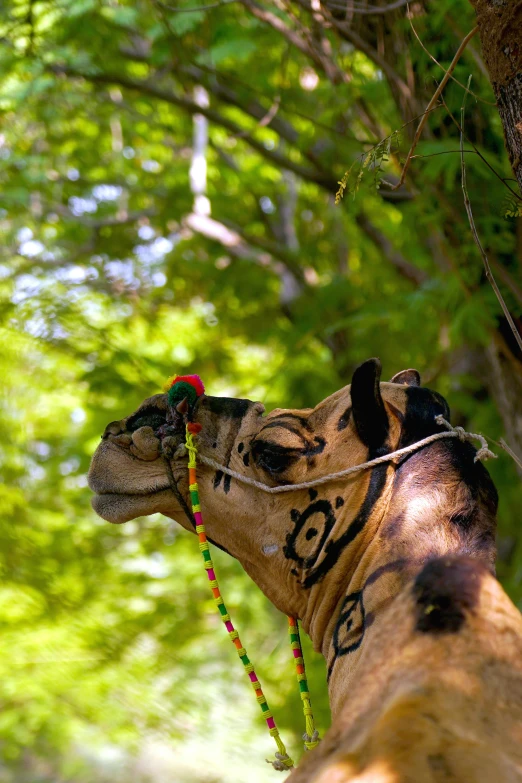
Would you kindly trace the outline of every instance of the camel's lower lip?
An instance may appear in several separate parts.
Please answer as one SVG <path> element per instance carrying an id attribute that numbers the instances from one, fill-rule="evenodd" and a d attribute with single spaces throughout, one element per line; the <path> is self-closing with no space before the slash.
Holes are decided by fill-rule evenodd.
<path id="1" fill-rule="evenodd" d="M 105 492 L 101 494 L 95 494 L 91 501 L 94 511 L 106 521 L 117 524 L 123 523 L 140 516 L 144 516 L 162 511 L 163 501 L 169 497 L 170 488 L 167 486 L 146 494 L 124 494 Z"/>
<path id="2" fill-rule="evenodd" d="M 170 484 L 165 484 L 165 485 L 136 492 L 126 493 L 128 492 L 118 492 L 110 490 L 98 489 L 94 489 L 93 492 L 98 496 L 103 497 L 103 496 L 135 498 L 144 497 L 150 497 L 156 494 L 164 491 L 170 488 Z"/>

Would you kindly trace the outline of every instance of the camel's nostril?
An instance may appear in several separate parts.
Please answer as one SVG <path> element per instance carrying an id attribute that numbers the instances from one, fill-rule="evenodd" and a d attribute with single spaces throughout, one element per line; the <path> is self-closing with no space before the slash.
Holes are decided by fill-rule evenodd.
<path id="1" fill-rule="evenodd" d="M 127 419 L 126 422 L 126 430 L 130 432 L 134 432 L 141 428 L 151 428 L 155 431 L 159 430 L 166 422 L 165 412 L 161 411 L 156 408 L 145 408 Z"/>

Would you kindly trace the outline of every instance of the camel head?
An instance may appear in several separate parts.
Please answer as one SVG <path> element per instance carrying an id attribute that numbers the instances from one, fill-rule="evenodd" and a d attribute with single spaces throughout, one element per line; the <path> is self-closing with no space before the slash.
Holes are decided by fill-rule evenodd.
<path id="1" fill-rule="evenodd" d="M 285 613 L 300 617 L 319 649 L 335 609 L 346 599 L 347 585 L 377 572 L 385 580 L 396 570 L 392 564 L 417 562 L 441 551 L 461 551 L 482 558 L 491 569 L 494 556 L 494 517 L 497 497 L 484 467 L 473 462 L 474 447 L 456 440 L 444 440 L 433 444 L 396 463 L 389 462 L 313 488 L 278 494 L 268 494 L 201 462 L 198 466 L 199 495 L 208 538 L 235 557 L 274 604 Z M 299 484 L 354 466 L 425 438 L 441 429 L 434 420 L 438 413 L 449 419 L 449 407 L 440 395 L 422 387 L 416 370 L 401 371 L 386 383 L 380 383 L 380 361 L 371 358 L 356 369 L 350 384 L 308 410 L 277 409 L 265 416 L 262 403 L 203 395 L 195 403 L 191 416 L 202 428 L 196 439 L 199 455 L 268 486 Z M 148 398 L 132 415 L 108 425 L 91 463 L 89 478 L 95 512 L 110 522 L 122 523 L 139 516 L 160 512 L 194 533 L 188 486 L 187 456 L 183 448 L 185 433 L 183 415 L 170 410 L 166 393 Z"/>

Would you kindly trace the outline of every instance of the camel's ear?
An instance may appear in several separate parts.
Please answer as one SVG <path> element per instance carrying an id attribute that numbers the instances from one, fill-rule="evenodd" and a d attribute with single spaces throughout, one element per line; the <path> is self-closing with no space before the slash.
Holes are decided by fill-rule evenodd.
<path id="1" fill-rule="evenodd" d="M 408 370 L 401 371 L 396 374 L 391 378 L 390 382 L 398 384 L 404 384 L 408 386 L 412 386 L 419 387 L 421 384 L 421 380 L 420 375 L 418 371 L 414 369 L 406 369 Z"/>
<path id="2" fill-rule="evenodd" d="M 372 358 L 360 365 L 354 372 L 351 387 L 352 413 L 357 432 L 362 441 L 371 450 L 379 449 L 385 442 L 388 435 L 388 419 L 380 391 L 381 364 L 379 359 Z"/>

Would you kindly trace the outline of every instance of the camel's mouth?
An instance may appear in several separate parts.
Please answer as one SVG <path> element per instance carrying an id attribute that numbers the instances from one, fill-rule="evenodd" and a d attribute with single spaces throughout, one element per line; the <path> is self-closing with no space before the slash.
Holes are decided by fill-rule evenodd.
<path id="1" fill-rule="evenodd" d="M 158 512 L 165 513 L 172 504 L 172 492 L 164 460 L 158 459 L 146 461 L 139 458 L 107 440 L 103 440 L 94 454 L 88 476 L 88 485 L 95 495 L 92 499 L 92 507 L 99 516 L 110 522 L 121 523 L 139 516 L 144 516 Z M 172 469 L 178 479 L 177 467 L 173 465 Z"/>
<path id="2" fill-rule="evenodd" d="M 144 516 L 159 512 L 163 513 L 170 496 L 170 486 L 168 485 L 150 491 L 131 494 L 106 491 L 97 492 L 91 500 L 92 507 L 97 514 L 108 522 L 118 524 L 123 523 L 140 516 Z"/>

